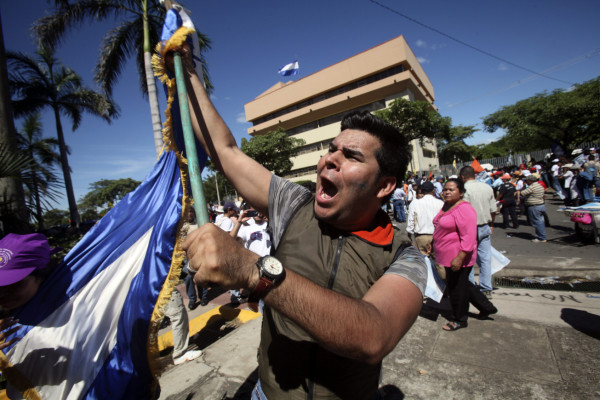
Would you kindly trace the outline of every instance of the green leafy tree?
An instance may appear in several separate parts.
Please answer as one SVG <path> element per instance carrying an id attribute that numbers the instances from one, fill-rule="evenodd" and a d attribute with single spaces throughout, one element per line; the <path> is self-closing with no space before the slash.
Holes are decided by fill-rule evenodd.
<path id="1" fill-rule="evenodd" d="M 148 96 L 150 105 L 156 151 L 158 155 L 162 147 L 162 130 L 156 85 L 151 64 L 151 57 L 157 43 L 159 42 L 165 15 L 165 7 L 161 5 L 159 0 L 80 0 L 72 3 L 62 0 L 54 0 L 55 8 L 51 14 L 41 18 L 34 23 L 33 30 L 38 37 L 39 43 L 54 47 L 63 40 L 67 32 L 90 22 L 109 21 L 116 25 L 105 36 L 100 46 L 99 57 L 96 68 L 95 81 L 99 83 L 107 95 L 111 96 L 113 87 L 117 82 L 128 58 L 135 58 L 142 94 Z M 210 48 L 210 41 L 208 37 L 198 32 L 199 45 L 202 52 Z M 209 92 L 212 87 L 208 74 L 205 60 L 201 59 L 204 69 L 204 81 Z M 171 2 L 167 0 L 167 7 Z"/>
<path id="2" fill-rule="evenodd" d="M 242 137 L 241 144 L 241 150 L 256 161 L 275 174 L 281 176 L 292 170 L 293 164 L 290 158 L 295 156 L 303 145 L 306 144 L 304 140 L 288 136 L 284 129 L 278 128 L 277 130 L 269 132 L 263 135 L 255 136 L 248 140 Z"/>
<path id="3" fill-rule="evenodd" d="M 451 124 L 451 119 L 448 117 L 443 117 L 436 111 L 435 111 L 430 103 L 421 101 L 412 101 L 402 98 L 398 98 L 391 103 L 390 107 L 376 112 L 375 114 L 383 118 L 398 130 L 402 134 L 410 140 L 417 139 L 421 144 L 426 140 L 432 140 L 441 137 L 448 137 Z"/>
<path id="4" fill-rule="evenodd" d="M 69 212 L 64 210 L 52 209 L 47 211 L 44 215 L 44 219 L 46 223 L 49 227 L 65 225 L 69 225 Z"/>
<path id="5" fill-rule="evenodd" d="M 115 180 L 101 180 L 90 184 L 90 191 L 79 201 L 79 207 L 85 212 L 89 212 L 86 216 L 90 219 L 94 219 L 94 212 L 98 212 L 101 216 L 105 214 L 130 192 L 137 188 L 141 182 L 128 178 Z"/>
<path id="6" fill-rule="evenodd" d="M 511 152 L 511 149 L 507 142 L 506 138 L 504 136 L 498 140 L 485 145 L 481 145 L 473 146 L 473 155 L 478 159 L 485 159 L 506 156 Z"/>
<path id="7" fill-rule="evenodd" d="M 39 112 L 26 117 L 18 134 L 18 147 L 30 160 L 28 167 L 22 170 L 23 183 L 27 186 L 28 202 L 28 207 L 32 210 L 31 214 L 35 216 L 40 230 L 44 230 L 43 210 L 50 208 L 49 201 L 56 201 L 61 197 L 60 190 L 64 187 L 52 168 L 60 165 L 60 156 L 58 152 L 58 140 L 54 138 L 42 138 L 42 127 Z"/>
<path id="8" fill-rule="evenodd" d="M 555 142 L 569 152 L 581 142 L 586 142 L 600 139 L 600 77 L 594 79 L 575 86 L 570 90 L 555 90 L 550 93 L 545 92 L 520 101 L 512 105 L 503 107 L 498 111 L 484 118 L 483 123 L 488 132 L 493 132 L 500 128 L 504 129 L 507 133 L 505 137 L 507 143 L 511 148 L 530 151 L 549 147 Z"/>
<path id="9" fill-rule="evenodd" d="M 203 178 L 203 187 L 205 195 L 206 202 L 217 203 L 220 199 L 222 203 L 224 198 L 231 198 L 235 197 L 236 192 L 233 186 L 225 177 L 222 173 L 214 171 Z M 217 186 L 218 188 L 218 194 L 217 191 Z"/>
<path id="10" fill-rule="evenodd" d="M 451 127 L 447 130 L 443 130 L 437 137 L 438 155 L 441 164 L 449 164 L 453 163 L 454 159 L 461 160 L 467 160 L 472 159 L 473 147 L 468 145 L 463 141 L 466 139 L 472 137 L 473 133 L 477 131 L 473 126 L 464 126 L 460 125 Z"/>
<path id="11" fill-rule="evenodd" d="M 112 102 L 101 94 L 83 86 L 81 79 L 74 71 L 67 67 L 60 65 L 54 57 L 54 51 L 42 47 L 37 52 L 37 57 L 33 58 L 22 53 L 7 52 L 7 59 L 10 72 L 9 79 L 13 97 L 12 104 L 16 116 L 22 116 L 39 112 L 45 109 L 51 109 L 54 115 L 61 159 L 61 163 L 69 208 L 71 223 L 78 228 L 80 220 L 75 199 L 68 161 L 68 152 L 62 125 L 61 115 L 68 117 L 72 122 L 72 129 L 76 130 L 80 125 L 84 112 L 97 116 L 109 122 L 118 115 L 118 110 Z"/>

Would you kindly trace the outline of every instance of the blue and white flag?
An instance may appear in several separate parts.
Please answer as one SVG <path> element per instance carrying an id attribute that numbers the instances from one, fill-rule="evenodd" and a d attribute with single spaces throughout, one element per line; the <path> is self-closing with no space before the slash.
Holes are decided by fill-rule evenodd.
<path id="1" fill-rule="evenodd" d="M 299 73 L 299 65 L 297 61 L 296 61 L 286 65 L 280 69 L 279 69 L 278 73 L 283 76 L 287 76 L 296 75 Z"/>
<path id="2" fill-rule="evenodd" d="M 175 153 L 171 151 L 163 154 L 150 174 L 140 186 L 122 200 L 88 232 L 86 236 L 69 252 L 64 261 L 43 283 L 35 297 L 16 313 L 22 328 L 15 335 L 21 338 L 6 354 L 14 367 L 44 399 L 87 398 L 119 399 L 150 398 L 153 378 L 148 362 L 148 336 L 151 318 L 160 292 L 170 269 L 178 226 L 181 215 L 182 187 Z M 12 391 L 9 382 L 9 398 L 21 398 Z"/>
<path id="3" fill-rule="evenodd" d="M 22 339 L 4 350 L 6 357 L 0 354 L 0 367 L 8 377 L 8 394 L 11 399 L 20 398 L 25 391 L 28 398 L 59 399 L 145 399 L 156 398 L 158 368 L 156 364 L 158 328 L 171 293 L 178 279 L 183 255 L 177 240 L 182 216 L 191 205 L 188 197 L 186 163 L 177 144 L 182 143 L 181 128 L 176 96 L 169 92 L 169 107 L 166 112 L 168 124 L 164 131 L 166 147 L 150 173 L 138 188 L 123 199 L 93 227 L 65 258 L 63 262 L 42 284 L 36 295 L 24 306 L 14 313 L 20 324 L 19 330 L 9 338 L 18 337 Z M 200 166 L 205 164 L 206 153 L 198 154 Z"/>

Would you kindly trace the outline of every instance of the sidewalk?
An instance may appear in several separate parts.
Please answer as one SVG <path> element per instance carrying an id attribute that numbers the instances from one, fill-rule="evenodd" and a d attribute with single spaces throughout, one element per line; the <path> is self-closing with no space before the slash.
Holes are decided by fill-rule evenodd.
<path id="1" fill-rule="evenodd" d="M 447 333 L 441 329 L 447 320 L 442 316 L 448 311 L 447 305 L 427 302 L 413 327 L 394 350 L 383 360 L 382 389 L 385 393 L 385 399 L 506 399 L 525 398 L 548 399 L 592 399 L 600 397 L 600 294 L 517 289 L 497 289 L 492 300 L 500 312 L 484 322 L 470 317 L 469 328 Z M 248 399 L 250 391 L 256 380 L 256 352 L 259 340 L 261 317 L 245 323 L 231 333 L 204 349 L 204 354 L 198 359 L 167 370 L 160 379 L 162 391 L 160 399 L 214 400 L 221 399 Z"/>

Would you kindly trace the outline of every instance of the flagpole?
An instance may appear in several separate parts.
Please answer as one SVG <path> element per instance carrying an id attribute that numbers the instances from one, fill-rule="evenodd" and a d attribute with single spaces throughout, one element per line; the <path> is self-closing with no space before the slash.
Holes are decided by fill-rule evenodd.
<path id="1" fill-rule="evenodd" d="M 203 189 L 194 133 L 193 131 L 187 97 L 187 91 L 184 76 L 183 65 L 181 56 L 179 52 L 174 52 L 174 60 L 176 83 L 178 95 L 181 120 L 185 145 L 187 160 L 193 198 L 194 198 L 194 207 L 199 225 L 203 225 L 210 222 L 207 209 L 204 191 Z"/>

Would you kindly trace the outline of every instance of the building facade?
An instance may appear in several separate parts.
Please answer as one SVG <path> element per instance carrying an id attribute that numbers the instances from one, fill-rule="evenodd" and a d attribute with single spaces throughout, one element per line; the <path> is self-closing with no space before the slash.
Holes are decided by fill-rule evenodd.
<path id="1" fill-rule="evenodd" d="M 400 97 L 413 101 L 417 100 L 430 102 L 433 106 L 434 96 L 433 87 L 420 64 L 403 37 L 399 36 L 386 42 L 296 81 L 278 83 L 249 103 L 245 104 L 246 119 L 254 125 L 247 130 L 250 135 L 260 135 L 281 128 L 294 137 L 304 139 L 305 144 L 297 156 L 292 159 L 294 165 L 292 171 L 284 177 L 294 181 L 307 180 L 316 181 L 316 166 L 319 158 L 327 152 L 329 144 L 340 132 L 340 123 L 343 115 L 354 110 L 376 111 L 388 107 L 392 101 Z M 438 163 L 436 142 L 428 142 L 422 146 L 416 141 L 412 141 L 412 160 L 409 166 L 410 171 L 428 171 L 437 169 Z"/>

